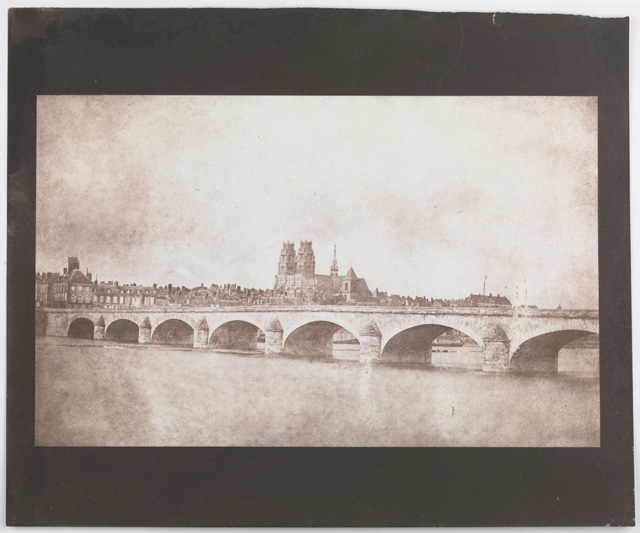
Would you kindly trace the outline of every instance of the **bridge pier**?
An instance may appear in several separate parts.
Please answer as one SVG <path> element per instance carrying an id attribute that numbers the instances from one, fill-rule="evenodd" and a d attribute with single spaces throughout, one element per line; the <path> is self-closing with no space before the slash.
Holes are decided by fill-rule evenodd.
<path id="1" fill-rule="evenodd" d="M 101 315 L 94 325 L 94 331 L 93 336 L 94 340 L 103 340 L 105 336 L 105 324 L 104 317 Z"/>
<path id="2" fill-rule="evenodd" d="M 277 317 L 276 316 L 270 323 L 265 330 L 265 355 L 278 355 L 282 353 L 283 349 L 283 329 Z"/>
<path id="3" fill-rule="evenodd" d="M 509 368 L 509 339 L 504 330 L 499 326 L 494 324 L 485 329 L 483 336 L 483 371 L 488 372 L 506 372 Z"/>
<path id="4" fill-rule="evenodd" d="M 43 336 L 47 335 L 47 320 L 48 314 L 36 311 L 35 316 L 35 336 Z"/>
<path id="5" fill-rule="evenodd" d="M 36 309 L 36 324 L 40 324 L 39 330 L 41 335 L 63 337 L 67 336 L 69 327 L 71 322 L 67 314 L 59 312 Z"/>
<path id="6" fill-rule="evenodd" d="M 381 357 L 381 342 L 382 334 L 376 322 L 372 319 L 363 327 L 359 333 L 360 349 L 360 362 L 379 362 Z"/>
<path id="7" fill-rule="evenodd" d="M 151 339 L 151 332 L 152 328 L 148 315 L 139 326 L 138 343 L 143 344 L 149 343 Z"/>
<path id="8" fill-rule="evenodd" d="M 198 323 L 194 331 L 194 337 L 193 348 L 207 348 L 208 344 L 209 336 L 209 327 L 207 322 L 204 316 Z"/>

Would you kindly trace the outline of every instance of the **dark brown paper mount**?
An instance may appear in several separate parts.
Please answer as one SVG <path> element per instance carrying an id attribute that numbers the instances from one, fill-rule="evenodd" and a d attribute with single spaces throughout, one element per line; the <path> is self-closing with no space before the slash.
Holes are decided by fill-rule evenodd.
<path id="1" fill-rule="evenodd" d="M 11 525 L 138 526 L 536 526 L 627 525 L 634 524 L 632 430 L 629 192 L 628 19 L 600 19 L 580 16 L 501 14 L 499 30 L 492 22 L 492 14 L 442 14 L 402 11 L 287 9 L 143 10 L 101 9 L 16 9 L 9 11 L 8 280 L 7 523 Z M 35 160 L 36 94 L 445 95 L 561 95 L 598 97 L 601 448 L 34 448 L 34 384 Z M 464 30 L 465 52 L 457 59 L 461 26 Z"/>

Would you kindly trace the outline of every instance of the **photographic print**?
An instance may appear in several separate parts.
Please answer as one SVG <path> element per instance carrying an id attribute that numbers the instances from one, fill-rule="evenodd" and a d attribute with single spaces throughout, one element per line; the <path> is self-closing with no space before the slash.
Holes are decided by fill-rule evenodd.
<path id="1" fill-rule="evenodd" d="M 546 526 L 630 525 L 634 523 L 629 214 L 629 19 L 566 15 L 350 9 L 74 9 L 9 10 L 8 127 L 7 524 L 33 526 L 255 527 Z"/>
<path id="2" fill-rule="evenodd" d="M 597 195 L 597 98 L 575 97 L 59 96 L 37 97 L 36 446 L 599 446 L 599 393 Z"/>

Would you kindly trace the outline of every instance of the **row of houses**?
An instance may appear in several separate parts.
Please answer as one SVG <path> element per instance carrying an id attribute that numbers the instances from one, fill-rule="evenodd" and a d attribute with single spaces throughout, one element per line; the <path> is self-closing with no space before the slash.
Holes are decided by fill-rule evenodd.
<path id="1" fill-rule="evenodd" d="M 279 290 L 244 288 L 234 284 L 212 285 L 206 288 L 203 284 L 194 288 L 154 285 L 121 284 L 117 281 L 98 282 L 89 271 L 81 272 L 78 257 L 68 257 L 68 266 L 60 273 L 44 272 L 36 274 L 36 307 L 43 307 L 183 307 L 197 307 L 247 305 L 292 305 L 317 304 L 338 305 L 344 303 L 363 305 L 378 305 L 439 308 L 448 307 L 497 307 L 511 308 L 511 302 L 504 296 L 471 294 L 465 299 L 451 300 L 391 295 L 376 289 L 365 298 L 355 300 L 346 300 L 338 296 L 332 297 L 321 292 L 317 294 L 315 299 L 283 295 Z"/>
<path id="2" fill-rule="evenodd" d="M 41 272 L 36 274 L 36 285 L 35 298 L 37 307 L 135 307 L 182 307 L 186 306 L 201 307 L 216 305 L 266 304 L 277 303 L 279 299 L 274 297 L 273 291 L 243 288 L 235 284 L 213 285 L 206 287 L 202 284 L 196 288 L 175 287 L 170 284 L 162 287 L 155 284 L 148 286 L 133 284 L 121 284 L 117 281 L 98 282 L 89 271 L 81 272 L 78 257 L 68 257 L 68 267 L 64 268 L 63 273 Z"/>
<path id="3" fill-rule="evenodd" d="M 153 306 L 157 304 L 158 287 L 147 287 L 134 285 L 121 285 L 117 282 L 97 282 L 89 271 L 85 272 L 80 271 L 80 264 L 77 257 L 68 257 L 68 267 L 64 268 L 63 273 L 42 272 L 36 274 L 36 307 L 92 307 L 98 305 L 119 305 L 131 307 Z"/>
<path id="4" fill-rule="evenodd" d="M 481 295 L 471 294 L 467 297 L 462 299 L 437 299 L 418 296 L 415 297 L 392 294 L 390 295 L 385 292 L 379 291 L 376 288 L 373 294 L 373 299 L 377 305 L 442 308 L 461 307 L 511 308 L 512 304 L 508 298 L 499 294 Z"/>

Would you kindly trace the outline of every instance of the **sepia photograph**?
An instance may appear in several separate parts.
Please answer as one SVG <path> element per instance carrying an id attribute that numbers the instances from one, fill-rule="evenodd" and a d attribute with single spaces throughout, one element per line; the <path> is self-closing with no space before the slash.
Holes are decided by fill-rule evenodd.
<path id="1" fill-rule="evenodd" d="M 597 191 L 597 97 L 93 96 L 39 96 L 37 101 L 36 446 L 225 446 L 598 447 L 600 443 Z"/>
<path id="2" fill-rule="evenodd" d="M 11 526 L 102 527 L 422 527 L 629 526 L 635 524 L 631 321 L 629 14 L 621 6 L 589 13 L 560 5 L 568 14 L 484 11 L 478 3 L 450 12 L 428 11 L 413 0 L 374 9 L 292 5 L 273 8 L 16 8 L 8 11 L 7 362 L 6 523 Z"/>

